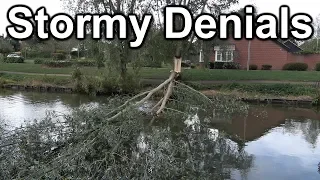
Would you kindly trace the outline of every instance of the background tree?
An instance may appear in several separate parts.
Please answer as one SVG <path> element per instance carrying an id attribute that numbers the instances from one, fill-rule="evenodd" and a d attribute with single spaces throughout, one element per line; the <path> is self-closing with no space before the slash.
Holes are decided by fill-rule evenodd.
<path id="1" fill-rule="evenodd" d="M 305 51 L 312 52 L 320 53 L 319 52 L 320 46 L 319 42 L 320 36 L 320 15 L 319 15 L 314 19 L 313 23 L 314 31 L 314 37 L 311 39 L 307 40 L 302 43 L 300 47 Z"/>
<path id="2" fill-rule="evenodd" d="M 170 5 L 182 5 L 188 7 L 191 11 L 194 17 L 205 11 L 216 16 L 225 11 L 238 2 L 238 0 L 196 0 L 192 1 L 184 0 L 159 0 L 155 1 L 139 0 L 130 0 L 126 1 L 114 0 L 103 0 L 99 1 L 93 0 L 62 0 L 68 10 L 74 13 L 83 13 L 87 12 L 115 14 L 119 13 L 127 15 L 132 13 L 136 14 L 141 18 L 143 14 L 150 13 L 154 15 L 155 22 L 153 22 L 153 26 L 152 35 L 149 34 L 149 36 L 145 44 L 147 47 L 143 48 L 139 51 L 130 49 L 128 45 L 128 41 L 133 38 L 133 31 L 129 29 L 128 40 L 123 40 L 115 39 L 112 43 L 116 47 L 113 52 L 114 53 L 119 54 L 119 57 L 113 60 L 115 64 L 118 64 L 118 69 L 123 77 L 126 76 L 127 70 L 127 64 L 134 61 L 133 57 L 137 58 L 140 54 L 142 59 L 147 58 L 152 60 L 150 61 L 166 61 L 173 58 L 168 58 L 170 53 L 180 52 L 181 55 L 185 55 L 188 51 L 195 39 L 195 35 L 193 34 L 186 40 L 171 42 L 165 40 L 159 35 L 163 34 L 163 12 L 165 6 Z M 175 25 L 177 29 L 181 29 L 182 22 L 180 17 L 176 17 Z M 116 26 L 115 33 L 118 32 L 117 28 Z M 172 57 L 175 54 L 171 54 Z"/>
<path id="3" fill-rule="evenodd" d="M 4 57 L 8 56 L 6 55 L 8 54 L 14 50 L 13 46 L 12 45 L 8 40 L 4 38 L 0 38 L 0 53 L 3 54 Z"/>

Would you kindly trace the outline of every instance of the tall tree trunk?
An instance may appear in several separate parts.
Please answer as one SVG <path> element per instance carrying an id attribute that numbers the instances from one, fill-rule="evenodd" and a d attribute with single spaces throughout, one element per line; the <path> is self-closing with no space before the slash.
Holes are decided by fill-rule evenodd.
<path id="1" fill-rule="evenodd" d="M 128 46 L 127 41 L 119 41 L 119 45 L 120 57 L 119 61 L 120 75 L 122 79 L 125 79 L 127 75 L 127 65 L 128 59 L 130 55 L 130 51 Z"/>

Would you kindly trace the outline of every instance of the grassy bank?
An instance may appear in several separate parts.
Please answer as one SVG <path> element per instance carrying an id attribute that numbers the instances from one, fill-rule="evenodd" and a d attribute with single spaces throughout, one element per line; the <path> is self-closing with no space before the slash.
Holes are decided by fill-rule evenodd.
<path id="1" fill-rule="evenodd" d="M 213 90 L 218 92 L 238 94 L 242 96 L 260 97 L 264 98 L 267 97 L 274 97 L 272 98 L 283 97 L 289 98 L 296 97 L 302 97 L 310 99 L 314 99 L 320 96 L 319 89 L 311 85 L 284 84 L 242 84 L 238 83 L 220 84 L 203 84 L 197 83 L 190 83 L 188 84 L 198 90 Z M 0 85 L 4 83 L 10 84 L 33 85 L 43 85 L 58 86 L 71 87 L 74 85 L 73 81 L 71 77 L 59 76 L 43 76 L 31 75 L 9 74 L 0 74 Z M 103 83 L 107 83 L 98 86 L 99 82 L 95 82 L 89 79 L 85 82 L 90 82 L 90 86 L 94 87 L 98 87 L 102 86 L 104 87 L 108 87 L 114 83 L 108 82 L 103 81 Z M 110 81 L 114 81 L 111 78 Z"/>
<path id="2" fill-rule="evenodd" d="M 300 72 L 294 71 L 264 71 L 260 70 L 256 71 L 234 70 L 216 70 L 206 69 L 202 70 L 198 69 L 192 69 L 183 71 L 183 80 L 194 81 L 203 80 L 201 81 L 215 80 L 219 81 L 220 80 L 259 80 L 282 81 L 296 81 L 307 82 L 320 81 L 320 72 L 314 71 L 304 71 Z"/>
<path id="3" fill-rule="evenodd" d="M 218 93 L 223 94 L 234 95 L 237 97 L 242 98 L 265 99 L 274 98 L 287 99 L 298 100 L 296 99 L 305 100 L 314 100 L 320 98 L 320 90 L 312 86 L 306 85 L 284 84 L 241 84 L 237 83 L 225 84 L 203 85 L 192 83 L 191 86 L 197 89 L 202 91 L 208 95 Z"/>
<path id="4" fill-rule="evenodd" d="M 70 87 L 72 83 L 72 81 L 70 77 L 58 76 L 51 76 L 41 75 L 43 76 L 35 75 L 30 75 L 12 74 L 8 74 L 0 73 L 0 85 L 6 84 L 10 84 L 29 85 L 40 85 L 47 86 L 45 85 L 56 86 L 61 86 Z"/>

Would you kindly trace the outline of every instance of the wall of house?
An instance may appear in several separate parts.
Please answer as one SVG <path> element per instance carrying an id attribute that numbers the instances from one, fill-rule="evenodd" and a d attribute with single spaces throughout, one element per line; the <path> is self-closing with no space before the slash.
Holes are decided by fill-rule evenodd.
<path id="1" fill-rule="evenodd" d="M 314 70 L 317 63 L 320 63 L 320 54 L 301 55 L 292 54 L 288 54 L 288 61 L 291 62 L 303 62 L 308 64 L 308 69 L 310 70 Z"/>
<path id="2" fill-rule="evenodd" d="M 274 41 L 268 40 L 264 40 L 255 39 L 251 40 L 251 51 L 250 64 L 256 64 L 260 70 L 263 64 L 269 64 L 273 66 L 272 69 L 276 70 L 280 70 L 287 61 L 288 52 L 276 43 Z M 246 70 L 248 55 L 248 45 L 249 41 L 244 39 L 242 40 L 232 40 L 232 43 L 236 45 L 236 56 L 235 61 L 239 62 L 244 70 L 245 68 Z"/>
<path id="3" fill-rule="evenodd" d="M 320 54 L 300 55 L 290 53 L 285 49 L 283 49 L 280 45 L 275 42 L 271 40 L 266 40 L 253 39 L 251 42 L 251 53 L 250 64 L 254 64 L 258 66 L 259 69 L 261 69 L 261 66 L 265 64 L 269 64 L 273 66 L 272 69 L 275 70 L 282 70 L 283 66 L 287 63 L 296 62 L 303 62 L 308 64 L 310 70 L 314 70 L 317 63 L 320 63 Z M 246 69 L 247 65 L 248 55 L 248 45 L 249 41 L 244 39 L 240 40 L 236 40 L 230 39 L 228 43 L 236 45 L 236 51 L 234 57 L 234 62 L 239 62 L 242 69 Z M 215 55 L 214 50 L 211 58 L 211 62 L 215 62 Z"/>

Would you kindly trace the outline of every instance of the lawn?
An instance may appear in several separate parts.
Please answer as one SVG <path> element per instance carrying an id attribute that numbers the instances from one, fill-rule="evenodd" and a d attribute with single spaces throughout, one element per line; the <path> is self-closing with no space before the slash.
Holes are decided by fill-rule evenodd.
<path id="1" fill-rule="evenodd" d="M 234 70 L 214 70 L 208 69 L 202 70 L 196 69 L 184 70 L 182 78 L 185 80 L 193 81 L 197 81 L 204 80 L 202 81 L 213 80 L 217 81 L 224 80 L 261 80 L 282 81 L 300 81 L 311 82 L 320 81 L 320 72 L 314 71 L 260 71 L 256 71 Z"/>
<path id="2" fill-rule="evenodd" d="M 256 71 L 234 70 L 227 70 L 195 69 L 184 69 L 182 75 L 182 79 L 188 81 L 207 81 L 238 80 L 260 80 L 283 81 L 292 81 L 311 82 L 320 81 L 320 72 L 312 71 L 297 72 L 295 71 Z M 28 73 L 53 74 L 71 74 L 74 68 L 48 68 L 41 66 L 43 65 L 35 64 L 29 62 L 22 64 L 10 64 L 0 63 L 0 71 L 6 71 Z M 142 68 L 140 72 L 142 78 L 149 79 L 167 79 L 170 73 L 170 68 Z M 84 74 L 94 75 L 105 72 L 105 69 L 98 69 L 94 67 L 86 67 L 81 69 Z M 130 67 L 128 71 L 133 71 Z"/>
<path id="3" fill-rule="evenodd" d="M 5 63 L 0 63 L 0 71 L 20 72 L 25 73 L 30 73 L 49 74 L 71 74 L 74 69 L 74 68 L 71 67 L 67 68 L 51 68 L 43 67 L 42 65 L 38 64 L 33 64 L 28 62 L 26 63 L 21 64 Z M 97 73 L 97 68 L 85 67 L 87 68 L 82 68 L 84 73 L 91 74 Z"/>
<path id="4" fill-rule="evenodd" d="M 38 64 L 32 64 L 30 60 L 27 60 L 26 63 L 21 64 L 5 63 L 0 63 L 0 71 L 18 72 L 25 73 L 29 73 L 50 74 L 66 74 L 70 75 L 73 71 L 74 69 L 73 67 L 63 68 L 51 68 L 43 67 L 42 65 Z M 144 78 L 148 78 L 163 79 L 168 77 L 170 72 L 170 69 L 166 68 L 145 68 L 141 69 L 141 74 Z M 98 69 L 95 67 L 83 67 L 81 69 L 84 74 L 94 75 L 95 74 L 103 73 L 106 69 Z M 132 68 L 129 68 L 129 71 L 132 71 Z"/>

